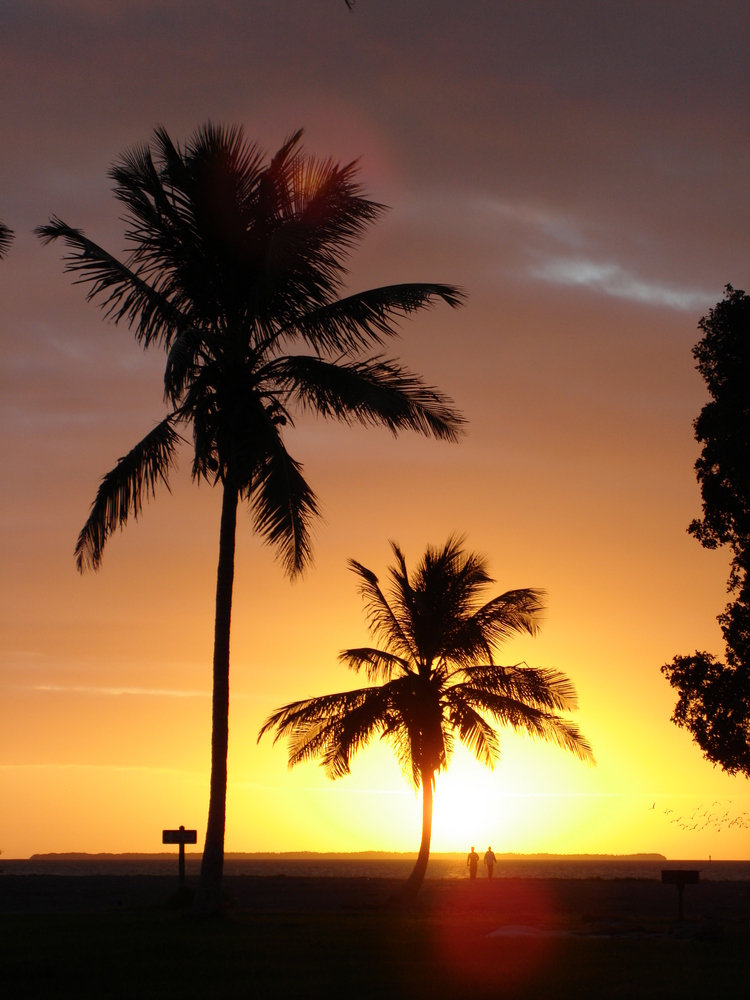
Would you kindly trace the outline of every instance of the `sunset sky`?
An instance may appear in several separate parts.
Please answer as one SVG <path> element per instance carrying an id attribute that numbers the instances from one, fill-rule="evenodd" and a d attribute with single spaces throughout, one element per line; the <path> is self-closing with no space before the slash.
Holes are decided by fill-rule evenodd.
<path id="1" fill-rule="evenodd" d="M 504 732 L 500 765 L 488 772 L 460 749 L 436 788 L 433 850 L 448 851 L 489 844 L 498 852 L 661 852 L 673 858 L 750 858 L 750 832 L 728 822 L 750 806 L 750 784 L 712 767 L 670 717 L 676 698 L 658 669 L 677 653 L 724 652 L 716 619 L 727 601 L 728 552 L 703 550 L 685 529 L 700 512 L 692 422 L 708 396 L 691 357 L 698 321 L 731 285 L 750 291 L 748 151 L 750 16 L 745 2 L 360 0 L 351 14 L 341 0 L 6 0 L 0 7 L 0 218 L 17 232 L 10 254 L 0 265 L 1 443 L 0 851 L 12 858 L 42 851 L 159 851 L 162 827 L 184 824 L 204 836 L 208 799 L 211 661 L 220 494 L 190 481 L 189 454 L 140 519 L 110 541 L 99 574 L 77 575 L 72 550 L 102 475 L 164 415 L 160 349 L 143 354 L 126 327 L 110 325 L 63 272 L 59 246 L 43 248 L 30 231 L 54 213 L 118 255 L 124 250 L 123 228 L 106 173 L 114 159 L 162 125 L 180 142 L 205 120 L 239 124 L 271 154 L 300 126 L 308 152 L 346 162 L 359 157 L 366 192 L 391 209 L 351 258 L 349 290 L 402 281 L 452 281 L 469 293 L 464 309 L 437 308 L 404 325 L 392 353 L 451 396 L 469 423 L 457 446 L 303 418 L 285 438 L 322 502 L 313 569 L 294 585 L 239 515 L 232 648 L 227 851 L 418 849 L 422 806 L 386 745 L 374 745 L 355 759 L 351 775 L 332 784 L 313 763 L 288 773 L 284 748 L 255 738 L 267 713 L 287 701 L 359 685 L 337 661 L 337 651 L 369 642 L 349 557 L 385 576 L 393 538 L 411 561 L 455 531 L 486 556 L 498 591 L 529 586 L 546 588 L 550 606 L 541 636 L 507 644 L 500 661 L 558 668 L 574 679 L 581 703 L 576 720 L 595 748 L 595 769 L 552 747 Z M 703 804 L 727 814 L 722 831 L 687 832 L 671 821 Z"/>

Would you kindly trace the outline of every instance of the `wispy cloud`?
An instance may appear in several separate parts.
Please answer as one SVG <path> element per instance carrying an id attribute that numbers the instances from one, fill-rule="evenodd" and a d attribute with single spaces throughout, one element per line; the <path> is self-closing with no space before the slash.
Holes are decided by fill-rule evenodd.
<path id="1" fill-rule="evenodd" d="M 125 685 L 96 685 L 55 683 L 21 684 L 7 683 L 0 686 L 8 690 L 31 692 L 42 694 L 67 695 L 78 695 L 94 697 L 132 697 L 194 699 L 210 699 L 212 695 L 211 690 L 168 688 L 155 688 Z M 269 703 L 275 700 L 274 694 L 236 691 L 232 695 L 233 701 Z"/>
<path id="2" fill-rule="evenodd" d="M 36 692 L 42 694 L 54 694 L 111 697 L 129 697 L 199 699 L 210 699 L 212 695 L 211 690 L 162 688 L 152 688 L 137 686 L 122 686 L 110 685 L 106 686 L 77 684 L 42 683 L 38 684 L 10 684 L 5 686 L 11 690 Z M 233 701 L 248 701 L 266 703 L 274 700 L 272 695 L 237 691 L 232 694 Z"/>
<path id="3" fill-rule="evenodd" d="M 26 763 L 0 764 L 0 771 L 27 770 L 70 770 L 116 772 L 128 772 L 183 775 L 197 775 L 203 779 L 202 773 L 179 768 L 142 765 L 93 764 L 85 763 L 64 763 L 56 762 L 46 763 Z"/>
<path id="4" fill-rule="evenodd" d="M 42 684 L 25 687 L 26 689 L 41 692 L 72 694 L 81 694 L 99 696 L 139 696 L 185 698 L 211 698 L 211 692 L 201 690 L 103 686 Z"/>
<path id="5" fill-rule="evenodd" d="M 694 289 L 673 287 L 640 279 L 615 262 L 602 262 L 582 257 L 554 257 L 541 264 L 532 266 L 529 271 L 531 277 L 554 284 L 570 286 L 582 286 L 607 295 L 680 310 L 691 310 L 711 305 L 717 293 Z"/>
<path id="6" fill-rule="evenodd" d="M 708 307 L 716 300 L 719 289 L 706 290 L 663 270 L 672 258 L 653 233 L 619 228 L 607 228 L 598 223 L 539 204 L 472 195 L 430 195 L 415 199 L 409 209 L 424 220 L 455 231 L 481 245 L 487 271 L 495 277 L 500 270 L 508 278 L 566 286 L 647 305 L 685 311 Z"/>
<path id="7" fill-rule="evenodd" d="M 524 274 L 533 280 L 565 286 L 585 288 L 597 293 L 651 305 L 686 311 L 708 306 L 715 300 L 717 293 L 641 275 L 643 270 L 649 267 L 650 255 L 643 255 L 642 248 L 650 243 L 646 233 L 619 233 L 614 236 L 630 249 L 627 264 L 611 249 L 612 235 L 565 214 L 526 204 L 490 200 L 483 209 L 488 220 L 494 218 L 506 227 L 516 227 L 520 251 L 528 258 Z"/>

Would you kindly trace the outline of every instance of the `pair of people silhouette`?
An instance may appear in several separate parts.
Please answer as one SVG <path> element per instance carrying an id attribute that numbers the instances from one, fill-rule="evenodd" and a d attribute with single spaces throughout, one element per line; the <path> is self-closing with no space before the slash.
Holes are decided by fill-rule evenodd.
<path id="1" fill-rule="evenodd" d="M 470 879 L 476 879 L 480 855 L 476 854 L 473 844 L 471 850 L 467 858 L 467 866 L 469 870 Z M 484 863 L 487 868 L 488 878 L 492 878 L 494 866 L 496 862 L 496 857 L 489 845 L 487 850 L 484 856 Z"/>

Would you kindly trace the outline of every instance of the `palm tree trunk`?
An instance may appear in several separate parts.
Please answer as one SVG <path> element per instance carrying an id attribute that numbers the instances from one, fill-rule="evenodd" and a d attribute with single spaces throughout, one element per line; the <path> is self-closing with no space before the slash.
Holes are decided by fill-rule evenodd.
<path id="1" fill-rule="evenodd" d="M 235 485 L 225 482 L 223 492 L 217 577 L 213 666 L 212 723 L 210 798 L 205 842 L 198 888 L 192 911 L 201 915 L 219 912 L 224 854 L 226 803 L 229 707 L 229 656 L 238 491 Z"/>
<path id="2" fill-rule="evenodd" d="M 408 879 L 403 891 L 403 898 L 408 901 L 415 898 L 424 879 L 429 859 L 433 808 L 433 788 L 434 772 L 424 770 L 422 774 L 423 810 L 422 823 L 422 837 L 418 857 L 413 870 Z"/>

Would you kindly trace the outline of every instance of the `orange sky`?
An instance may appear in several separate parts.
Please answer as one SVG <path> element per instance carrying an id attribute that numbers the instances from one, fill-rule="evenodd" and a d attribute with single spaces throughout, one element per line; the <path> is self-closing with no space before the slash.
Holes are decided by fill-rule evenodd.
<path id="1" fill-rule="evenodd" d="M 588 5 L 500 4 L 463 9 L 452 3 L 360 3 L 352 16 L 341 5 L 164 3 L 50 3 L 46 20 L 11 2 L 0 12 L 0 217 L 18 232 L 11 255 L 0 266 L 2 394 L 0 733 L 0 850 L 13 858 L 39 851 L 160 851 L 160 829 L 182 823 L 204 834 L 208 786 L 212 622 L 220 496 L 190 483 L 187 454 L 172 487 L 109 544 L 100 573 L 78 578 L 71 553 L 100 477 L 162 415 L 160 354 L 143 355 L 126 329 L 108 326 L 63 273 L 57 249 L 40 247 L 29 232 L 54 212 L 113 250 L 122 249 L 122 230 L 106 176 L 107 165 L 161 122 L 180 140 L 206 118 L 238 122 L 270 149 L 301 123 L 309 151 L 348 160 L 360 155 L 367 192 L 393 209 L 352 260 L 350 289 L 413 279 L 451 281 L 468 289 L 466 309 L 434 311 L 405 326 L 397 355 L 453 397 L 468 419 L 468 436 L 457 446 L 303 420 L 287 439 L 323 503 L 313 570 L 293 586 L 239 517 L 232 654 L 227 850 L 412 850 L 419 842 L 420 805 L 386 747 L 374 746 L 356 759 L 350 777 L 330 784 L 314 764 L 287 773 L 283 748 L 254 742 L 261 721 L 278 704 L 358 683 L 336 661 L 337 650 L 367 641 L 363 615 L 346 559 L 353 556 L 384 576 L 394 538 L 412 560 L 456 530 L 487 556 L 499 589 L 537 585 L 549 591 L 549 613 L 541 637 L 507 645 L 505 660 L 560 668 L 575 680 L 582 707 L 576 718 L 599 759 L 593 770 L 556 750 L 506 733 L 500 766 L 489 773 L 460 751 L 436 788 L 434 850 L 460 850 L 486 841 L 499 851 L 662 852 L 672 857 L 750 858 L 748 830 L 688 834 L 668 820 L 714 802 L 731 817 L 750 808 L 750 786 L 713 768 L 669 718 L 675 700 L 658 667 L 678 653 L 722 650 L 716 617 L 726 602 L 727 553 L 704 551 L 684 530 L 699 509 L 691 422 L 707 397 L 690 355 L 698 320 L 731 284 L 748 289 L 747 139 L 747 12 L 741 4 Z"/>

